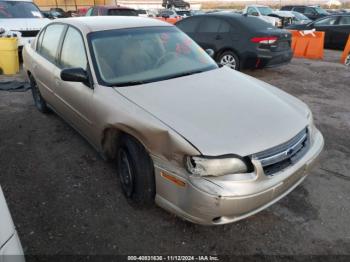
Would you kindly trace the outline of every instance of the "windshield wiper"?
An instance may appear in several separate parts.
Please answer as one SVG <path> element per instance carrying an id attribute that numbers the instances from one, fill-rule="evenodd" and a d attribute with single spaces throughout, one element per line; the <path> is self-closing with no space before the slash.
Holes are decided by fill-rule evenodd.
<path id="1" fill-rule="evenodd" d="M 128 82 L 123 82 L 115 84 L 110 85 L 110 86 L 115 87 L 131 86 L 145 84 L 145 83 L 149 83 L 151 81 L 126 81 Z"/>
<path id="2" fill-rule="evenodd" d="M 181 73 L 168 76 L 161 79 L 162 80 L 166 80 L 176 78 L 192 75 L 200 73 L 207 71 L 208 70 L 195 70 L 197 71 L 193 71 L 185 72 Z"/>
<path id="3" fill-rule="evenodd" d="M 187 76 L 204 72 L 209 70 L 211 69 L 206 69 L 202 70 L 196 70 L 194 71 L 184 72 L 177 74 L 167 76 L 163 77 L 155 78 L 146 80 L 134 81 L 130 81 L 113 84 L 112 84 L 109 86 L 116 87 L 131 86 L 144 84 L 153 82 L 166 80 L 180 77 Z"/>

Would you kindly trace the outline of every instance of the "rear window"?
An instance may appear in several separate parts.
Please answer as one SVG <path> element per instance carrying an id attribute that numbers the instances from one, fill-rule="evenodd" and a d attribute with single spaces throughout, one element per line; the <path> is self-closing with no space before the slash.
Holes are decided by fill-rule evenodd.
<path id="1" fill-rule="evenodd" d="M 39 9 L 34 4 L 30 2 L 12 1 L 0 1 L 0 19 L 7 18 L 41 18 L 43 17 Z"/>
<path id="2" fill-rule="evenodd" d="M 108 11 L 108 15 L 113 16 L 138 16 L 138 14 L 135 10 L 129 9 L 109 9 Z"/>

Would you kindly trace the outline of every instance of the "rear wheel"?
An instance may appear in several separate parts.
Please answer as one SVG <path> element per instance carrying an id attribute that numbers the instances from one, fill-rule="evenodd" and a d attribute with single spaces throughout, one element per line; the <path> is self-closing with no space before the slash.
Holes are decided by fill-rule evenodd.
<path id="1" fill-rule="evenodd" d="M 36 107 L 40 112 L 44 113 L 48 113 L 49 111 L 46 102 L 42 96 L 41 95 L 40 91 L 36 82 L 32 75 L 31 77 L 30 75 L 30 84 L 32 92 L 34 103 Z"/>
<path id="2" fill-rule="evenodd" d="M 220 55 L 218 59 L 218 63 L 223 66 L 226 66 L 230 68 L 235 70 L 239 70 L 240 64 L 239 58 L 238 57 L 234 52 L 230 51 L 225 51 Z"/>
<path id="3" fill-rule="evenodd" d="M 154 170 L 152 160 L 143 146 L 135 139 L 130 136 L 126 135 L 121 138 L 120 145 L 117 152 L 117 168 L 120 180 L 121 187 L 126 198 L 132 201 L 132 203 L 143 206 L 146 205 L 150 205 L 154 202 L 155 190 Z"/>

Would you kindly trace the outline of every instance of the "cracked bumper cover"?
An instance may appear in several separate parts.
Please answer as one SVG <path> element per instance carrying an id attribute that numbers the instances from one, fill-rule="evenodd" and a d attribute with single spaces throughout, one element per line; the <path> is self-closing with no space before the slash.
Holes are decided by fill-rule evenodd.
<path id="1" fill-rule="evenodd" d="M 257 178 L 253 181 L 233 181 L 222 179 L 219 184 L 214 179 L 189 176 L 184 170 L 172 169 L 164 165 L 158 160 L 154 159 L 155 165 L 156 184 L 157 190 L 156 203 L 165 209 L 185 219 L 195 223 L 207 225 L 214 225 L 230 223 L 243 219 L 256 213 L 266 208 L 284 197 L 303 181 L 323 148 L 324 142 L 322 135 L 317 129 L 313 137 L 311 145 L 307 153 L 297 162 L 293 165 L 269 177 L 264 175 L 262 167 L 258 165 L 256 166 Z M 187 186 L 181 187 L 177 186 L 165 179 L 159 174 L 163 171 L 185 182 Z"/>

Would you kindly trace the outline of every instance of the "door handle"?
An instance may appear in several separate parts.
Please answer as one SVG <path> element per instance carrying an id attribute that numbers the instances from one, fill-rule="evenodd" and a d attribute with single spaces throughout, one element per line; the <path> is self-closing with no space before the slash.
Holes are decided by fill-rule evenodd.
<path id="1" fill-rule="evenodd" d="M 216 35 L 215 40 L 222 40 L 222 36 L 218 35 Z"/>

